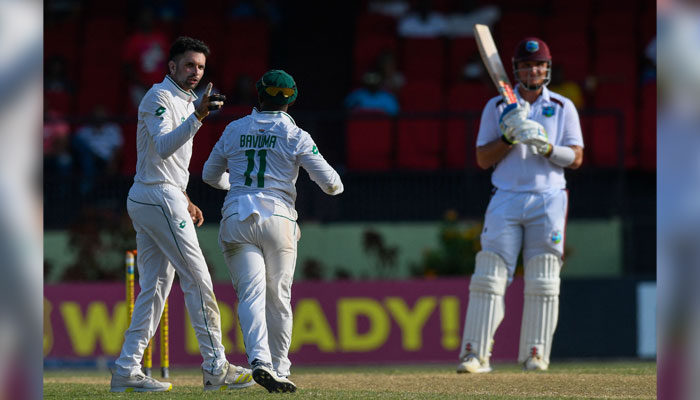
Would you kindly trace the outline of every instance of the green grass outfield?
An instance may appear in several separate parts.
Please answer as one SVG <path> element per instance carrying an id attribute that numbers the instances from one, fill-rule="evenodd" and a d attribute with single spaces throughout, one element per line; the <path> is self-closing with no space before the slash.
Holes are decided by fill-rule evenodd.
<path id="1" fill-rule="evenodd" d="M 47 370 L 44 374 L 44 399 L 116 399 L 140 397 L 171 399 L 268 399 L 272 396 L 288 396 L 300 399 L 529 399 L 656 399 L 656 363 L 649 361 L 617 361 L 613 362 L 555 362 L 547 372 L 523 372 L 520 367 L 513 364 L 496 364 L 492 373 L 475 375 L 454 373 L 454 365 L 367 366 L 363 367 L 294 367 L 291 379 L 299 386 L 296 394 L 269 394 L 260 386 L 256 385 L 250 388 L 222 393 L 216 392 L 202 392 L 202 373 L 194 369 L 173 369 L 169 380 L 174 386 L 170 393 L 109 393 L 110 375 L 108 371 L 62 370 Z"/>

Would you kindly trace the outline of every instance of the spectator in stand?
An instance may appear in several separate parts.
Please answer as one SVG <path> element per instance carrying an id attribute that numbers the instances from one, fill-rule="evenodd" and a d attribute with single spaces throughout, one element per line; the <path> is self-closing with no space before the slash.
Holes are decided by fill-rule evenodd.
<path id="1" fill-rule="evenodd" d="M 281 19 L 281 14 L 277 2 L 273 0 L 240 0 L 233 3 L 230 13 L 231 19 L 263 19 L 273 24 L 279 22 Z"/>
<path id="2" fill-rule="evenodd" d="M 474 37 L 473 28 L 476 23 L 492 26 L 497 22 L 501 15 L 500 10 L 497 5 L 485 5 L 478 7 L 478 2 L 471 0 L 461 0 L 457 6 L 457 11 L 447 17 L 448 24 L 447 31 L 447 35 L 451 37 Z"/>
<path id="3" fill-rule="evenodd" d="M 410 6 L 408 2 L 403 0 L 370 0 L 368 4 L 367 10 L 369 13 L 382 15 L 392 17 L 397 19 L 402 17 L 410 11 Z"/>
<path id="4" fill-rule="evenodd" d="M 62 56 L 56 55 L 49 58 L 45 71 L 44 84 L 44 89 L 45 107 L 65 115 L 71 113 L 72 104 L 74 100 L 74 86 L 68 76 L 66 61 Z"/>
<path id="5" fill-rule="evenodd" d="M 446 35 L 448 28 L 447 20 L 442 14 L 432 10 L 432 2 L 429 0 L 421 0 L 417 3 L 416 10 L 401 18 L 398 24 L 398 32 L 400 37 L 419 38 L 434 38 Z"/>
<path id="6" fill-rule="evenodd" d="M 163 71 L 166 71 L 166 67 L 169 45 L 169 41 L 165 34 L 154 30 L 154 22 L 153 11 L 148 7 L 144 7 L 139 10 L 137 20 L 136 29 L 126 40 L 124 51 L 124 57 L 126 68 L 126 74 L 128 85 L 130 110 L 135 113 L 139 104 L 148 89 L 154 84 L 162 80 Z"/>
<path id="7" fill-rule="evenodd" d="M 44 91 L 57 92 L 73 93 L 73 85 L 68 77 L 66 61 L 62 56 L 54 55 L 47 62 L 47 66 L 45 71 L 44 86 Z"/>
<path id="8" fill-rule="evenodd" d="M 345 100 L 345 107 L 352 112 L 371 112 L 384 113 L 393 116 L 398 114 L 399 110 L 399 105 L 395 96 L 391 93 L 381 89 L 380 85 L 382 81 L 380 73 L 372 71 L 367 73 L 363 77 L 363 87 L 355 90 L 349 94 Z"/>
<path id="9" fill-rule="evenodd" d="M 49 109 L 45 111 L 43 130 L 43 153 L 45 174 L 50 175 L 67 176 L 71 173 L 73 166 L 73 158 L 70 149 L 70 127 L 68 123 L 58 112 Z"/>
<path id="10" fill-rule="evenodd" d="M 109 120 L 108 116 L 104 108 L 98 105 L 94 108 L 89 122 L 78 129 L 73 140 L 73 147 L 77 153 L 81 170 L 83 175 L 83 180 L 81 184 L 81 192 L 85 194 L 91 191 L 95 180 L 100 176 L 111 175 L 116 172 L 123 142 L 122 132 L 119 125 Z"/>
<path id="11" fill-rule="evenodd" d="M 405 83 L 405 76 L 398 70 L 395 52 L 389 50 L 385 50 L 378 56 L 377 63 L 377 69 L 382 78 L 381 89 L 391 93 L 397 96 Z"/>

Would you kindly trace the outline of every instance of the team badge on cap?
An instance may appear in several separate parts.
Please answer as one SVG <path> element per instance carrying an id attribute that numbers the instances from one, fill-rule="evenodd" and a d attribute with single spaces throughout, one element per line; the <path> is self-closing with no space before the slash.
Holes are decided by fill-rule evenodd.
<path id="1" fill-rule="evenodd" d="M 525 47 L 527 51 L 533 53 L 538 51 L 539 49 L 539 44 L 537 41 L 531 40 L 527 42 Z"/>

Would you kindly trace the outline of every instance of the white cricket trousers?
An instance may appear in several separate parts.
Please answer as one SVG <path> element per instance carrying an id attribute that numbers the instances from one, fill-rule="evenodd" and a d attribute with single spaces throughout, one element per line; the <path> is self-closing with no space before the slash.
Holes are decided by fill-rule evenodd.
<path id="1" fill-rule="evenodd" d="M 162 314 L 165 300 L 170 292 L 175 272 L 179 275 L 186 307 L 195 332 L 203 359 L 202 368 L 216 375 L 220 374 L 226 362 L 225 350 L 221 342 L 220 312 L 214 295 L 212 281 L 200 248 L 192 219 L 187 209 L 188 201 L 181 189 L 168 184 L 146 185 L 135 183 L 130 190 L 127 202 L 127 209 L 136 232 L 137 252 L 140 292 L 135 302 L 131 323 L 125 334 L 125 339 L 120 356 L 116 362 L 117 373 L 127 376 L 140 369 L 144 351 L 155 332 Z"/>
<path id="2" fill-rule="evenodd" d="M 286 215 L 275 214 L 259 223 L 260 218 L 258 214 L 252 214 L 241 222 L 236 213 L 222 221 L 220 231 L 220 242 L 238 299 L 238 315 L 244 337 L 247 356 L 250 363 L 256 359 L 271 363 L 280 375 L 289 377 L 291 364 L 288 355 L 292 334 L 293 320 L 291 302 L 291 289 L 295 267 L 297 251 L 297 241 L 300 236 L 299 228 L 293 217 L 293 210 Z"/>

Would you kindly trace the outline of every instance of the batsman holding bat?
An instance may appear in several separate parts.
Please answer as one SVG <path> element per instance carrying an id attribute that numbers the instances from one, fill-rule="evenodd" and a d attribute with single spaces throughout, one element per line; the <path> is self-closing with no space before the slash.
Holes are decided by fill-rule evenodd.
<path id="1" fill-rule="evenodd" d="M 478 165 L 485 169 L 493 167 L 492 180 L 494 191 L 487 209 L 481 239 L 482 250 L 477 254 L 475 270 L 469 288 L 469 300 L 457 373 L 480 373 L 492 371 L 489 361 L 495 332 L 504 316 L 504 293 L 512 279 L 517 259 L 522 245 L 525 268 L 525 297 L 518 360 L 526 370 L 546 370 L 549 365 L 553 335 L 557 324 L 560 281 L 559 275 L 563 260 L 565 227 L 568 201 L 564 168 L 576 169 L 582 164 L 583 140 L 577 111 L 570 100 L 547 89 L 551 74 L 551 56 L 547 45 L 540 38 L 528 37 L 517 45 L 513 59 L 513 72 L 517 83 L 515 87 L 516 103 L 508 104 L 501 96 L 493 98 L 487 103 L 481 117 L 476 153 Z"/>
<path id="2" fill-rule="evenodd" d="M 176 272 L 179 277 L 187 308 L 199 345 L 203 360 L 202 367 L 205 390 L 235 389 L 254 385 L 251 370 L 228 364 L 222 344 L 219 309 L 214 295 L 212 281 L 194 228 L 203 224 L 202 211 L 191 202 L 186 193 L 189 177 L 188 169 L 192 152 L 193 139 L 209 111 L 221 108 L 226 97 L 219 95 L 211 95 L 211 82 L 197 110 L 192 103 L 196 98 L 193 90 L 202 78 L 210 49 L 201 41 L 187 37 L 180 37 L 172 44 L 168 65 L 169 71 L 162 83 L 156 84 L 146 93 L 138 109 L 136 174 L 127 199 L 127 209 L 136 232 L 140 293 L 135 303 L 131 322 L 111 380 L 111 392 L 138 391 L 169 391 L 173 385 L 145 376 L 141 370 L 141 358 L 157 327 Z"/>

